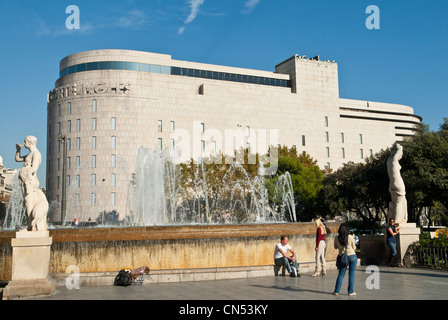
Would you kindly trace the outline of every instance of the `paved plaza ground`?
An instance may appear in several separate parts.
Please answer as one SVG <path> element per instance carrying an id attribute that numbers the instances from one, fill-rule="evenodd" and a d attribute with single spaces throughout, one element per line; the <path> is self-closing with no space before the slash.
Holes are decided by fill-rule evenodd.
<path id="1" fill-rule="evenodd" d="M 358 266 L 356 273 L 355 290 L 357 294 L 354 298 L 347 295 L 347 273 L 339 296 L 332 295 L 338 271 L 334 270 L 329 270 L 326 277 L 311 277 L 311 273 L 305 273 L 299 278 L 277 276 L 213 281 L 204 281 L 173 283 L 148 284 L 125 287 L 109 286 L 82 287 L 70 290 L 64 287 L 57 287 L 56 291 L 52 296 L 38 299 L 43 300 L 190 300 L 285 300 L 426 300 L 448 300 L 448 271 L 414 268 L 399 268 L 379 267 L 379 273 L 375 274 L 366 271 L 367 266 Z"/>

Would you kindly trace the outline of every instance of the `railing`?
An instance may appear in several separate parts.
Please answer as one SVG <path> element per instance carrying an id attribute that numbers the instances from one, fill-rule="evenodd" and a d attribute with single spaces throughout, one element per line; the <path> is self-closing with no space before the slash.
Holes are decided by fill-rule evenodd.
<path id="1" fill-rule="evenodd" d="M 448 268 L 448 247 L 421 246 L 417 246 L 414 250 L 413 254 L 414 256 L 415 262 L 417 265 L 424 266 L 439 268 Z"/>

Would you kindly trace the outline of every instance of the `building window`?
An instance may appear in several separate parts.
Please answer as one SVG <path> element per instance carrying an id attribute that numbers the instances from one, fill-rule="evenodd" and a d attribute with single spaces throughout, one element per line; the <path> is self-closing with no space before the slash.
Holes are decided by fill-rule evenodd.
<path id="1" fill-rule="evenodd" d="M 92 186 L 96 186 L 96 174 L 92 174 L 91 177 Z"/>
<path id="2" fill-rule="evenodd" d="M 60 187 L 60 178 L 61 177 L 57 176 L 57 189 L 61 188 Z"/>
<path id="3" fill-rule="evenodd" d="M 91 206 L 96 206 L 96 195 L 97 194 L 93 193 L 91 195 Z"/>
<path id="4" fill-rule="evenodd" d="M 205 132 L 205 124 L 203 123 L 201 123 L 201 133 L 204 134 Z"/>
<path id="5" fill-rule="evenodd" d="M 160 150 L 162 150 L 162 138 L 158 138 L 158 145 Z"/>
<path id="6" fill-rule="evenodd" d="M 61 134 L 61 122 L 58 122 L 58 134 Z"/>
<path id="7" fill-rule="evenodd" d="M 363 149 L 360 149 L 360 155 L 361 159 L 364 159 L 364 154 Z"/>
<path id="8" fill-rule="evenodd" d="M 250 126 L 246 126 L 246 136 L 249 137 L 250 137 Z"/>
<path id="9" fill-rule="evenodd" d="M 345 139 L 344 134 L 345 133 L 341 132 L 341 142 L 344 143 L 345 143 Z"/>
<path id="10" fill-rule="evenodd" d="M 92 110 L 93 112 L 97 112 L 97 101 L 95 100 L 93 100 L 92 106 Z"/>
<path id="11" fill-rule="evenodd" d="M 330 156 L 330 148 L 328 147 L 326 147 L 326 152 L 328 159 Z"/>
<path id="12" fill-rule="evenodd" d="M 361 134 L 359 134 L 360 140 L 360 144 L 363 144 L 363 135 Z"/>
<path id="13" fill-rule="evenodd" d="M 76 159 L 76 168 L 79 169 L 80 167 L 80 156 L 77 156 Z"/>
<path id="14" fill-rule="evenodd" d="M 116 148 L 116 138 L 117 137 L 113 136 L 111 138 L 111 148 L 114 149 Z"/>
<path id="15" fill-rule="evenodd" d="M 111 175 L 111 186 L 116 186 L 116 175 L 117 174 L 113 173 Z"/>
<path id="16" fill-rule="evenodd" d="M 70 134 L 71 130 L 71 120 L 68 120 L 68 131 Z"/>
<path id="17" fill-rule="evenodd" d="M 112 192 L 111 195 L 111 205 L 113 206 L 117 205 L 116 204 L 115 192 Z"/>
<path id="18" fill-rule="evenodd" d="M 111 156 L 111 167 L 114 168 L 116 167 L 116 156 L 117 155 L 113 154 Z"/>
<path id="19" fill-rule="evenodd" d="M 95 131 L 97 130 L 97 120 L 96 118 L 92 118 L 92 130 Z"/>
<path id="20" fill-rule="evenodd" d="M 113 117 L 111 119 L 111 130 L 116 130 L 116 119 L 117 118 Z"/>
<path id="21" fill-rule="evenodd" d="M 67 157 L 67 169 L 70 170 L 71 168 L 71 157 Z"/>
<path id="22" fill-rule="evenodd" d="M 67 141 L 67 145 L 68 151 L 71 151 L 71 138 L 68 138 Z"/>
<path id="23" fill-rule="evenodd" d="M 328 116 L 325 116 L 325 127 L 329 127 L 329 120 Z"/>
<path id="24" fill-rule="evenodd" d="M 174 139 L 170 139 L 171 143 L 171 149 L 174 150 L 175 144 L 175 140 Z"/>
<path id="25" fill-rule="evenodd" d="M 370 156 L 373 156 L 373 149 L 370 149 Z"/>
<path id="26" fill-rule="evenodd" d="M 79 202 L 79 193 L 76 193 L 75 198 L 75 203 L 76 207 L 79 207 L 80 203 Z"/>
<path id="27" fill-rule="evenodd" d="M 158 120 L 158 132 L 162 132 L 162 120 Z"/>
<path id="28" fill-rule="evenodd" d="M 93 136 L 92 139 L 92 149 L 96 149 L 96 136 Z"/>
<path id="29" fill-rule="evenodd" d="M 173 133 L 174 133 L 175 128 L 175 124 L 174 121 L 170 121 L 170 132 Z"/>
<path id="30" fill-rule="evenodd" d="M 92 155 L 92 168 L 96 168 L 96 155 Z"/>
<path id="31" fill-rule="evenodd" d="M 66 75 L 84 71 L 99 70 L 128 70 L 146 72 L 156 73 L 160 74 L 184 76 L 200 78 L 205 78 L 217 80 L 240 82 L 265 85 L 285 87 L 291 87 L 291 84 L 289 80 L 283 79 L 269 78 L 256 76 L 221 72 L 207 70 L 184 68 L 133 62 L 121 61 L 98 61 L 96 62 L 88 62 L 70 66 L 60 71 L 59 76 L 62 77 Z"/>
<path id="32" fill-rule="evenodd" d="M 77 137 L 76 140 L 76 149 L 79 150 L 80 150 L 80 137 Z"/>
<path id="33" fill-rule="evenodd" d="M 306 146 L 306 140 L 305 135 L 302 135 L 302 146 Z"/>
<path id="34" fill-rule="evenodd" d="M 342 158 L 345 158 L 345 148 L 341 148 Z"/>
<path id="35" fill-rule="evenodd" d="M 57 161 L 57 169 L 59 172 L 60 168 L 60 158 L 58 158 Z"/>
<path id="36" fill-rule="evenodd" d="M 68 114 L 71 114 L 72 112 L 71 106 L 71 102 L 68 102 Z"/>
<path id="37" fill-rule="evenodd" d="M 201 151 L 204 152 L 205 152 L 205 140 L 201 140 Z"/>
<path id="38" fill-rule="evenodd" d="M 76 175 L 76 187 L 79 188 L 80 188 L 80 175 L 78 175 L 80 174 Z"/>
<path id="39" fill-rule="evenodd" d="M 161 66 L 159 65 L 150 65 L 150 72 L 153 73 L 161 73 Z"/>
<path id="40" fill-rule="evenodd" d="M 61 116 L 61 104 L 58 104 L 58 115 Z"/>
<path id="41" fill-rule="evenodd" d="M 81 119 L 77 119 L 77 130 L 78 132 L 81 131 Z"/>
<path id="42" fill-rule="evenodd" d="M 212 150 L 215 155 L 216 153 L 216 141 L 212 141 Z"/>
<path id="43" fill-rule="evenodd" d="M 326 142 L 330 142 L 329 139 L 330 141 L 329 136 L 329 132 L 327 132 L 329 131 L 325 132 L 326 136 Z"/>
<path id="44" fill-rule="evenodd" d="M 66 180 L 67 178 L 67 187 L 70 187 L 70 175 L 67 175 Z"/>

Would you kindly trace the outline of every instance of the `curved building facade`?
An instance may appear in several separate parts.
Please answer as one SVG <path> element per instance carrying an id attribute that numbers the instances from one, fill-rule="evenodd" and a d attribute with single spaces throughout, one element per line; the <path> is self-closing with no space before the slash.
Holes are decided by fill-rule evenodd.
<path id="1" fill-rule="evenodd" d="M 227 153 L 242 146 L 260 153 L 266 152 L 268 145 L 296 146 L 299 153 L 306 150 L 322 168 L 326 166 L 336 169 L 349 161 L 358 162 L 414 132 L 421 118 L 415 115 L 411 106 L 344 99 L 339 98 L 337 63 L 322 60 L 317 57 L 310 59 L 296 55 L 275 66 L 275 72 L 230 67 L 175 60 L 169 55 L 127 50 L 94 50 L 71 55 L 61 60 L 59 78 L 48 95 L 47 172 L 47 195 L 53 208 L 60 208 L 49 213 L 52 221 L 61 221 L 61 206 L 67 214 L 66 220 L 71 221 L 76 218 L 82 221 L 95 220 L 102 212 L 116 210 L 123 218 L 128 200 L 128 187 L 136 167 L 137 152 L 140 147 L 155 149 L 172 149 L 182 144 L 181 161 L 220 151 Z"/>

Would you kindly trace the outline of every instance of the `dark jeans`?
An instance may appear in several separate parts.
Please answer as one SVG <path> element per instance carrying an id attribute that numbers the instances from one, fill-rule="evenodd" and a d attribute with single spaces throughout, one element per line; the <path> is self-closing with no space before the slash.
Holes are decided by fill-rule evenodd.
<path id="1" fill-rule="evenodd" d="M 355 272 L 357 264 L 357 258 L 356 254 L 348 256 L 349 260 L 349 266 L 348 264 L 349 271 L 348 290 L 348 294 L 350 294 L 354 292 L 355 275 Z M 347 268 L 346 266 L 345 268 L 343 268 L 339 269 L 339 273 L 337 279 L 334 292 L 339 294 L 342 284 Z"/>
<path id="2" fill-rule="evenodd" d="M 387 240 L 386 238 L 386 243 L 390 250 L 390 252 L 388 264 L 390 264 L 392 261 L 393 257 L 397 254 L 396 245 L 396 239 L 394 238 L 388 238 Z"/>

